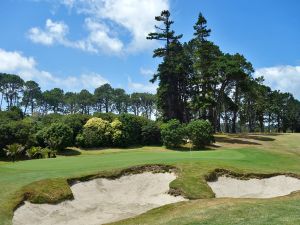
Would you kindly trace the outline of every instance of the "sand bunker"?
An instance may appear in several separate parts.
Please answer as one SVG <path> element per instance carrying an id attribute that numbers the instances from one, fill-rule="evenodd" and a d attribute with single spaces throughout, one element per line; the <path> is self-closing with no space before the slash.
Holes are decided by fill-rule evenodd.
<path id="1" fill-rule="evenodd" d="M 13 225 L 61 225 L 98 225 L 132 217 L 145 212 L 149 210 L 160 206 L 185 200 L 182 196 L 175 197 L 167 194 L 169 187 L 169 183 L 177 177 L 172 173 L 154 173 L 147 172 L 140 174 L 125 176 L 115 180 L 102 179 L 97 179 L 86 182 L 78 183 L 70 187 L 74 196 L 74 200 L 70 201 L 65 201 L 57 205 L 43 204 L 32 204 L 27 202 L 15 211 L 13 219 Z"/>
<path id="2" fill-rule="evenodd" d="M 279 176 L 275 176 L 270 178 L 262 179 L 257 179 L 241 180 L 234 178 L 223 176 L 219 177 L 217 181 L 212 182 L 208 182 L 208 184 L 216 195 L 217 198 L 225 197 L 240 198 L 269 198 L 287 195 L 295 191 L 300 191 L 300 180 L 296 178 L 281 175 Z"/>

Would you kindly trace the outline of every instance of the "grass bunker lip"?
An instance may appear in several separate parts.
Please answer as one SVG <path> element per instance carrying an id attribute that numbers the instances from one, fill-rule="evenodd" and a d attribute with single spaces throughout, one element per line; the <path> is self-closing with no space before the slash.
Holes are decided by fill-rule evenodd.
<path id="1" fill-rule="evenodd" d="M 237 173 L 228 170 L 222 169 L 216 169 L 211 173 L 206 176 L 207 183 L 215 194 L 215 198 L 223 198 L 221 197 L 230 198 L 271 198 L 285 196 L 292 194 L 294 192 L 300 192 L 300 176 L 295 174 L 287 173 L 256 174 L 254 173 L 245 174 Z"/>
<path id="2" fill-rule="evenodd" d="M 82 218 L 89 218 L 90 224 L 99 224 L 116 221 L 135 216 L 157 207 L 176 202 L 185 200 L 183 197 L 175 196 L 170 192 L 169 183 L 176 179 L 176 168 L 164 165 L 147 165 L 143 166 L 136 166 L 113 173 L 110 175 L 99 174 L 88 176 L 69 179 L 68 182 L 72 190 L 73 196 L 73 201 L 62 201 L 58 204 L 33 204 L 29 202 L 25 202 L 23 206 L 14 211 L 13 224 L 27 224 L 22 221 L 29 215 L 33 220 L 29 223 L 34 224 L 82 224 Z M 29 197 L 25 195 L 24 198 Z"/>

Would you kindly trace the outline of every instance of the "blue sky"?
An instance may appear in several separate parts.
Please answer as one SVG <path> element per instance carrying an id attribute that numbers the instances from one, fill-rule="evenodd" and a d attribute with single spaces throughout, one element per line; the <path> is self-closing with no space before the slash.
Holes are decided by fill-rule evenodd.
<path id="1" fill-rule="evenodd" d="M 108 81 L 114 87 L 120 87 L 125 89 L 129 92 L 138 91 L 154 92 L 156 85 L 148 82 L 159 61 L 152 58 L 152 50 L 160 44 L 145 40 L 145 34 L 153 28 L 155 16 L 162 10 L 167 8 L 171 11 L 176 32 L 184 34 L 183 41 L 187 41 L 192 37 L 194 24 L 200 11 L 208 19 L 208 25 L 212 30 L 211 40 L 218 44 L 224 52 L 234 53 L 239 52 L 252 62 L 256 70 L 254 76 L 265 75 L 266 83 L 276 89 L 292 92 L 296 97 L 300 98 L 300 41 L 300 13 L 300 1 L 294 0 L 255 0 L 249 1 L 231 0 L 82 0 L 0 0 L 0 27 L 1 31 L 0 40 L 0 72 L 17 73 L 26 80 L 31 79 L 38 81 L 44 90 L 55 87 L 60 87 L 67 91 L 76 91 L 85 88 L 91 91 L 96 87 Z"/>

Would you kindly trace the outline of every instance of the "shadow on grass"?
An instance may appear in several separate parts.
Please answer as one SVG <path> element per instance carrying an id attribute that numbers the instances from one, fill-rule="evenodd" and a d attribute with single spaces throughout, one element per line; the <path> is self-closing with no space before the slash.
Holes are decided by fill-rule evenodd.
<path id="1" fill-rule="evenodd" d="M 214 148 L 218 148 L 221 147 L 213 144 L 212 145 L 205 147 L 201 148 L 201 149 L 193 147 L 192 148 L 184 146 L 178 147 L 171 147 L 167 148 L 168 150 L 177 151 L 184 152 L 195 151 L 199 152 L 200 151 L 212 151 L 217 150 Z"/>
<path id="2" fill-rule="evenodd" d="M 223 143 L 236 144 L 254 145 L 261 145 L 261 144 L 256 142 L 245 140 L 238 139 L 236 138 L 220 137 L 215 137 L 216 141 L 219 142 Z M 248 138 L 244 137 L 242 137 L 246 139 Z M 252 139 L 250 138 L 249 138 L 247 139 Z"/>
<path id="3" fill-rule="evenodd" d="M 275 141 L 275 139 L 270 137 L 266 137 L 264 134 L 260 135 L 254 135 L 248 134 L 250 135 L 245 135 L 239 134 L 241 135 L 237 135 L 235 136 L 239 138 L 250 139 L 260 141 Z M 270 134 L 269 136 L 271 136 Z"/>
<path id="4" fill-rule="evenodd" d="M 81 154 L 81 152 L 74 149 L 65 149 L 65 150 L 57 152 L 57 155 L 64 156 L 76 156 Z"/>

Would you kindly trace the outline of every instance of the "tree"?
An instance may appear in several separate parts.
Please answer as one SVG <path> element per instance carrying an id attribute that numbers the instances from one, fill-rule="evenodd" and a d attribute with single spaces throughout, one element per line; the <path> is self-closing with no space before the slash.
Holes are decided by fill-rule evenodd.
<path id="1" fill-rule="evenodd" d="M 163 10 L 165 11 L 162 11 L 160 16 L 155 16 L 155 20 L 159 22 L 163 22 L 163 28 L 156 26 L 154 27 L 159 31 L 150 33 L 149 34 L 146 39 L 152 40 L 156 40 L 165 41 L 165 47 L 154 50 L 154 57 L 165 57 L 169 55 L 170 49 L 170 45 L 172 42 L 176 42 L 178 40 L 182 37 L 182 35 L 178 35 L 176 36 L 174 31 L 171 28 L 171 26 L 174 22 L 170 20 L 170 12 L 167 10 Z"/>
<path id="2" fill-rule="evenodd" d="M 208 119 L 214 125 L 214 108 L 216 105 L 214 93 L 214 88 L 217 84 L 217 76 L 211 68 L 213 64 L 222 54 L 218 46 L 211 42 L 206 39 L 210 36 L 211 30 L 207 28 L 207 21 L 200 12 L 197 22 L 194 27 L 194 37 L 188 44 L 186 48 L 191 59 L 193 66 L 193 71 L 191 79 L 191 88 L 192 86 L 191 95 L 191 105 L 193 112 L 197 118 Z"/>
<path id="3" fill-rule="evenodd" d="M 78 100 L 78 94 L 73 92 L 67 92 L 66 94 L 65 92 L 64 99 L 64 107 L 65 105 L 64 112 L 67 113 L 74 114 L 79 111 Z"/>
<path id="4" fill-rule="evenodd" d="M 12 107 L 14 106 L 18 106 L 19 104 L 20 92 L 21 94 L 23 92 L 23 88 L 24 82 L 18 75 L 6 74 L 0 74 L 1 78 L 1 87 L 2 95 L 6 101 L 8 110 Z M 2 101 L 1 99 L 1 103 L 2 105 Z"/>
<path id="5" fill-rule="evenodd" d="M 96 105 L 99 112 L 102 112 L 102 106 L 103 106 L 106 113 L 107 113 L 112 111 L 113 97 L 113 89 L 109 84 L 105 84 L 95 89 L 94 93 L 96 101 Z"/>
<path id="6" fill-rule="evenodd" d="M 92 107 L 93 103 L 93 95 L 88 91 L 84 89 L 78 94 L 77 95 L 77 101 L 79 109 L 82 114 L 90 114 L 90 111 Z"/>
<path id="7" fill-rule="evenodd" d="M 132 112 L 133 110 L 134 115 L 139 116 L 141 111 L 142 111 L 142 93 L 132 93 L 130 96 L 130 105 Z"/>
<path id="8" fill-rule="evenodd" d="M 118 114 L 125 113 L 127 113 L 127 109 L 129 104 L 129 96 L 124 92 L 126 91 L 120 88 L 118 88 L 113 90 L 113 98 L 114 108 Z"/>
<path id="9" fill-rule="evenodd" d="M 28 106 L 31 110 L 31 115 L 33 115 L 34 109 L 36 106 L 39 98 L 41 98 L 42 93 L 40 88 L 38 84 L 34 81 L 26 81 L 24 87 L 24 91 L 23 95 L 22 104 L 24 107 L 24 114 L 26 114 Z"/>
<path id="10" fill-rule="evenodd" d="M 148 119 L 151 119 L 151 117 L 153 114 L 155 109 L 156 97 L 155 95 L 148 93 L 140 93 L 140 103 L 142 114 L 143 115 Z"/>
<path id="11" fill-rule="evenodd" d="M 45 112 L 47 113 L 49 109 L 55 113 L 61 112 L 63 111 L 63 107 L 64 101 L 63 103 L 64 97 L 64 92 L 63 90 L 58 88 L 51 89 L 53 90 L 43 92 L 43 99 L 45 106 Z"/>
<path id="12" fill-rule="evenodd" d="M 158 31 L 154 33 L 150 33 L 147 38 L 151 40 L 160 40 L 165 41 L 165 46 L 162 48 L 155 49 L 153 57 L 163 57 L 163 62 L 159 66 L 157 74 L 155 74 L 151 82 L 156 82 L 154 81 L 159 80 L 159 86 L 157 92 L 157 104 L 158 108 L 162 113 L 164 120 L 168 120 L 173 118 L 177 118 L 181 121 L 185 120 L 180 109 L 183 109 L 183 102 L 181 98 L 182 92 L 180 85 L 184 86 L 186 84 L 183 82 L 179 82 L 180 78 L 186 78 L 186 73 L 187 69 L 185 64 L 181 63 L 184 53 L 182 45 L 178 41 L 183 35 L 175 35 L 175 31 L 171 30 L 171 26 L 174 22 L 170 20 L 170 11 L 162 11 L 160 16 L 155 17 L 155 20 L 159 22 L 163 22 L 164 27 L 163 28 L 155 26 Z"/>

